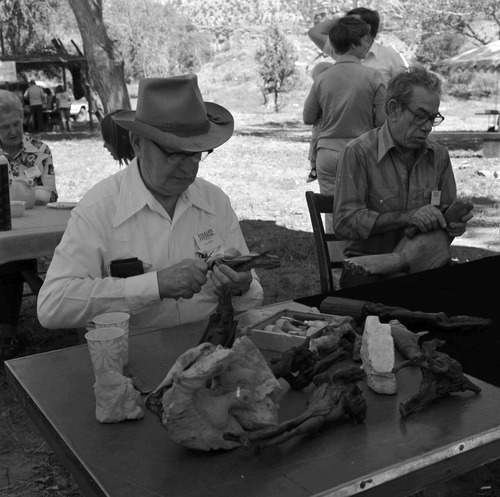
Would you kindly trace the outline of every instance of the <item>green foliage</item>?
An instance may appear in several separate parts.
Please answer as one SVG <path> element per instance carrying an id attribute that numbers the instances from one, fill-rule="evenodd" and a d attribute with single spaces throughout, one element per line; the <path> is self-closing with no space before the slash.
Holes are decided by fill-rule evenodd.
<path id="1" fill-rule="evenodd" d="M 186 16 L 180 13 L 171 5 L 148 0 L 140 2 L 133 0 L 114 0 L 105 11 L 105 19 L 108 24 L 108 30 L 110 37 L 114 38 L 124 58 L 127 79 L 140 79 L 146 77 L 166 77 L 196 71 L 211 57 L 211 40 L 208 33 L 200 33 Z"/>
<path id="2" fill-rule="evenodd" d="M 441 35 L 455 33 L 484 44 L 499 38 L 500 20 L 500 2 L 496 0 L 434 0 L 430 2 L 426 0 L 405 0 L 404 3 L 409 17 L 419 19 L 425 33 Z"/>
<path id="3" fill-rule="evenodd" d="M 3 0 L 0 3 L 0 29 L 3 39 L 3 43 L 6 54 L 38 54 L 51 49 L 50 39 L 47 35 L 49 23 L 49 19 L 52 11 L 51 2 L 43 0 L 30 1 L 28 0 Z"/>
<path id="4" fill-rule="evenodd" d="M 433 70 L 436 70 L 439 62 L 445 59 L 458 54 L 464 42 L 464 36 L 452 33 L 442 34 L 432 35 L 425 38 L 416 50 L 414 55 L 415 61 L 422 65 L 429 67 Z"/>
<path id="5" fill-rule="evenodd" d="M 261 26 L 267 26 L 274 22 L 278 22 L 281 26 L 285 26 L 289 29 L 299 26 L 309 25 L 309 3 L 301 0 L 172 0 L 167 0 L 167 3 L 175 7 L 182 12 L 198 27 L 211 30 L 221 37 L 227 38 L 235 32 L 240 30 L 249 31 Z"/>
<path id="6" fill-rule="evenodd" d="M 278 112 L 280 108 L 279 95 L 292 89 L 296 83 L 297 79 L 297 74 L 295 64 L 297 60 L 297 55 L 294 46 L 288 41 L 283 32 L 277 25 L 273 25 L 265 31 L 264 38 L 262 46 L 258 48 L 255 55 L 258 73 L 260 77 L 260 87 L 265 99 L 270 92 L 274 95 L 274 111 Z"/>

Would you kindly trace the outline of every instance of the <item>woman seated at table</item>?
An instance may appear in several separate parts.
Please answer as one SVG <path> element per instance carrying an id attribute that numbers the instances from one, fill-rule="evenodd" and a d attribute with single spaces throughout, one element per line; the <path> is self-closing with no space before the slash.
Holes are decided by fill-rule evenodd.
<path id="1" fill-rule="evenodd" d="M 57 201 L 57 195 L 52 155 L 48 146 L 39 140 L 23 134 L 23 107 L 19 98 L 14 93 L 4 90 L 0 90 L 0 146 L 9 163 L 9 178 L 11 185 L 14 180 L 22 180 L 33 187 L 41 186 L 50 191 L 50 201 Z M 17 330 L 24 283 L 25 279 L 22 274 L 36 273 L 36 259 L 11 262 L 0 265 L 0 360 L 4 360 L 14 356 L 20 351 L 21 346 L 17 337 Z"/>

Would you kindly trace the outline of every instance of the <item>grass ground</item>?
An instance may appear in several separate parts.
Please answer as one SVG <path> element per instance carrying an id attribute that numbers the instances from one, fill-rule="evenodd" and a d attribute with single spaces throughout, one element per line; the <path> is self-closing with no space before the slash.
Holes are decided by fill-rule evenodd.
<path id="1" fill-rule="evenodd" d="M 254 251 L 269 250 L 281 258 L 281 268 L 259 273 L 266 295 L 266 304 L 319 293 L 319 277 L 316 264 L 316 255 L 304 193 L 308 189 L 319 191 L 317 182 L 306 184 L 309 129 L 300 124 L 299 109 L 290 107 L 285 113 L 276 114 L 260 106 L 257 114 L 236 114 L 236 132 L 234 137 L 202 163 L 199 174 L 222 187 L 232 200 L 250 249 Z M 2 368 L 0 377 L 0 496 L 8 497 L 82 496 L 73 479 L 64 469 L 8 390 Z M 452 150 L 452 160 L 461 197 L 473 203 L 475 216 L 466 235 L 453 244 L 453 255 L 461 261 L 472 260 L 500 252 L 500 230 L 498 209 L 500 202 L 500 165 L 498 159 L 484 159 L 478 151 Z M 79 200 L 85 191 L 97 182 L 118 170 L 118 166 L 103 147 L 98 130 L 90 133 L 85 125 L 79 125 L 72 136 L 48 134 L 43 137 L 52 149 L 57 170 L 57 183 L 61 200 Z M 425 497 L 500 496 L 500 466 L 496 463 L 441 485 L 426 490 Z M 30 343 L 27 353 L 34 353 L 77 344 L 78 336 L 70 330 L 45 331 L 37 321 L 34 297 L 23 302 L 21 332 Z M 476 103 L 478 109 L 488 103 Z M 453 102 L 453 109 L 461 108 Z"/>

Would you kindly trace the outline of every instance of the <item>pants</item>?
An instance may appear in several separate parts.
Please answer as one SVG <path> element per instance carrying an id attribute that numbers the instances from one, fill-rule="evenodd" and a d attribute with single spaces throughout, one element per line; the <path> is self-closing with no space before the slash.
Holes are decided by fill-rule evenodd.
<path id="1" fill-rule="evenodd" d="M 3 264 L 0 265 L 0 335 L 4 337 L 12 337 L 16 335 L 19 321 L 19 316 L 22 300 L 24 281 L 21 271 L 26 270 L 36 271 L 37 267 L 37 262 L 35 258 L 30 260 L 16 261 Z"/>
<path id="2" fill-rule="evenodd" d="M 34 106 L 30 106 L 30 113 L 33 119 L 33 128 L 34 132 L 41 132 L 43 129 L 43 106 L 41 105 L 32 105 Z"/>
<path id="3" fill-rule="evenodd" d="M 321 194 L 330 195 L 334 195 L 337 171 L 339 159 L 342 152 L 324 148 L 319 148 L 317 152 L 316 169 L 319 186 Z M 342 254 L 339 253 L 339 249 L 334 242 L 329 242 L 328 245 L 331 260 L 338 260 L 342 258 Z M 325 222 L 324 224 L 326 233 L 333 233 L 333 214 L 325 214 Z"/>
<path id="4" fill-rule="evenodd" d="M 58 109 L 60 117 L 62 127 L 67 131 L 71 131 L 70 108 L 61 108 L 59 109 Z"/>

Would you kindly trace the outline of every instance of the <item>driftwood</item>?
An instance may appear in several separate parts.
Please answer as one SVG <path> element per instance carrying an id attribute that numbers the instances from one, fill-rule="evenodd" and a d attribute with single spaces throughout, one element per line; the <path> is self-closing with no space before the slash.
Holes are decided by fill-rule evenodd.
<path id="1" fill-rule="evenodd" d="M 342 326 L 329 325 L 304 340 L 304 343 L 299 346 L 293 347 L 286 351 L 280 356 L 271 360 L 271 368 L 276 378 L 284 378 L 293 390 L 301 390 L 309 385 L 316 376 L 324 372 L 334 363 L 341 360 L 359 358 L 360 338 L 353 328 L 354 320 L 346 316 L 352 325 L 346 321 Z"/>
<path id="2" fill-rule="evenodd" d="M 343 262 L 344 271 L 350 273 L 350 280 L 355 281 L 359 278 L 360 285 L 363 279 L 371 275 L 388 275 L 413 273 L 441 267 L 451 260 L 450 244 L 452 239 L 445 230 L 439 228 L 428 232 L 422 233 L 414 227 L 409 227 L 392 253 L 361 256 L 347 259 Z M 450 205 L 444 213 L 447 222 L 458 222 L 473 208 L 472 204 L 457 200 Z"/>
<path id="3" fill-rule="evenodd" d="M 220 345 L 230 348 L 234 342 L 238 322 L 234 320 L 234 311 L 232 303 L 232 297 L 229 288 L 225 285 L 223 285 L 216 310 L 209 318 L 209 321 L 199 343 L 209 342 L 215 345 Z M 201 254 L 211 270 L 218 265 L 222 264 L 227 265 L 237 272 L 242 272 L 257 268 L 273 269 L 277 267 L 281 264 L 277 258 L 266 253 L 258 254 L 253 253 L 245 255 L 223 256 L 210 257 L 205 254 Z"/>
<path id="4" fill-rule="evenodd" d="M 224 435 L 225 439 L 232 440 L 237 439 L 245 448 L 250 448 L 255 444 L 258 451 L 270 446 L 281 444 L 295 437 L 316 432 L 324 425 L 347 419 L 355 423 L 361 423 L 365 421 L 367 406 L 362 392 L 356 384 L 338 380 L 323 375 L 317 378 L 317 383 L 309 400 L 307 409 L 301 415 L 272 427 L 236 436 L 229 434 Z M 359 367 L 353 377 L 354 382 L 359 378 Z"/>
<path id="5" fill-rule="evenodd" d="M 214 345 L 221 345 L 230 348 L 234 342 L 238 322 L 234 318 L 234 311 L 232 303 L 232 297 L 228 286 L 223 285 L 218 305 L 215 312 L 209 317 L 209 321 L 205 330 L 200 340 L 200 344 L 208 342 Z"/>
<path id="6" fill-rule="evenodd" d="M 413 359 L 408 360 L 401 363 L 394 368 L 395 373 L 405 367 L 412 366 L 417 366 L 421 368 L 422 377 L 419 392 L 412 397 L 400 404 L 399 409 L 401 416 L 405 417 L 411 413 L 422 409 L 435 400 L 440 398 L 447 397 L 450 393 L 470 391 L 478 393 L 482 390 L 467 378 L 463 373 L 462 367 L 459 362 L 453 359 L 445 353 L 439 352 L 435 349 L 446 342 L 436 339 L 422 343 L 422 355 L 414 354 Z"/>

